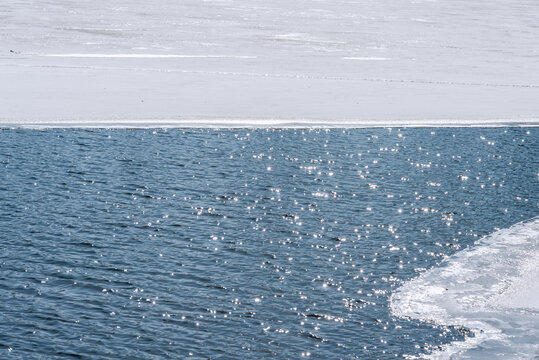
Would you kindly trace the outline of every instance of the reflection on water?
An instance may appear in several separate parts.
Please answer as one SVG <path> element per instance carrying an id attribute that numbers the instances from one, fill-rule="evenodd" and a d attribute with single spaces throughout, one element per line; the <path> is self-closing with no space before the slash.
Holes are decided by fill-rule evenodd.
<path id="1" fill-rule="evenodd" d="M 445 129 L 285 130 L 49 130 L 45 131 L 11 130 L 0 132 L 0 340 L 0 353 L 23 358 L 81 355 L 96 358 L 117 356 L 145 358 L 171 357 L 224 358 L 298 357 L 341 358 L 390 358 L 430 352 L 441 344 L 471 336 L 464 331 L 392 317 L 387 300 L 396 287 L 488 233 L 538 215 L 539 141 L 536 129 Z"/>

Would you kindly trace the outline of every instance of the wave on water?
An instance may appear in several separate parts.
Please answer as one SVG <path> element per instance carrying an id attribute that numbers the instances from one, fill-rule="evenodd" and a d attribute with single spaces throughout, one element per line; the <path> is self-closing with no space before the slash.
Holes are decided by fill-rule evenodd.
<path id="1" fill-rule="evenodd" d="M 418 277 L 407 282 L 392 295 L 390 303 L 392 312 L 397 316 L 431 322 L 441 325 L 458 327 L 464 332 L 471 332 L 465 341 L 454 342 L 427 356 L 433 359 L 471 358 L 476 359 L 509 358 L 522 359 L 537 358 L 539 352 L 539 216 L 528 221 L 519 223 L 507 229 L 497 231 L 479 240 L 474 247 L 462 251 L 444 260 L 440 266 L 429 270 Z"/>

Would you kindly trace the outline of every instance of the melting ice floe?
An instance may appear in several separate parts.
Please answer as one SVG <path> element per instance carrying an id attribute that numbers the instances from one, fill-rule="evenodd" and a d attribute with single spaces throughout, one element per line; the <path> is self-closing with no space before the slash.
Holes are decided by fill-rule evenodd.
<path id="1" fill-rule="evenodd" d="M 454 342 L 429 356 L 436 359 L 459 358 L 488 359 L 497 358 L 512 359 L 535 358 L 539 353 L 539 216 L 533 219 L 493 233 L 479 240 L 474 247 L 460 252 L 448 258 L 439 266 L 406 283 L 391 296 L 391 310 L 396 315 L 451 326 L 458 326 L 472 331 L 475 335 L 460 342 Z"/>

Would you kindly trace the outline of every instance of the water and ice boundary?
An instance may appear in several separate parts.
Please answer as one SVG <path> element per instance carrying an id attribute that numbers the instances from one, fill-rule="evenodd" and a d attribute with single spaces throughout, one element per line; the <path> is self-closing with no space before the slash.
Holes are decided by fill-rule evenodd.
<path id="1" fill-rule="evenodd" d="M 0 128 L 6 129 L 10 128 L 21 129 L 77 128 L 90 129 L 108 128 L 121 129 L 174 128 L 228 128 L 232 129 L 251 128 L 374 128 L 409 127 L 427 128 L 436 127 L 539 127 L 539 118 L 521 119 L 430 119 L 390 120 L 360 120 L 348 119 L 336 120 L 314 119 L 240 118 L 195 118 L 193 119 L 163 119 L 141 120 L 61 120 L 56 121 L 8 120 L 0 120 Z"/>
<path id="2" fill-rule="evenodd" d="M 429 270 L 418 277 L 407 282 L 391 296 L 390 306 L 393 313 L 397 316 L 425 321 L 447 326 L 455 326 L 472 332 L 473 336 L 467 337 L 465 341 L 454 342 L 431 354 L 428 358 L 437 359 L 468 358 L 478 359 L 507 358 L 523 359 L 536 358 L 539 354 L 539 284 L 539 216 L 528 221 L 519 223 L 507 229 L 497 231 L 479 240 L 474 247 L 462 251 L 444 260 L 440 266 Z"/>

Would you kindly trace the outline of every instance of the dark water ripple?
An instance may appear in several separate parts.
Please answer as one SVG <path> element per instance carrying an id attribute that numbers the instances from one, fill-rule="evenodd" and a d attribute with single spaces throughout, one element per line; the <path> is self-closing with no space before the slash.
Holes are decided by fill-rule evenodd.
<path id="1" fill-rule="evenodd" d="M 441 344 L 467 336 L 458 330 L 395 318 L 388 309 L 388 297 L 396 287 L 486 234 L 538 215 L 539 141 L 537 129 L 509 128 L 503 129 L 242 130 L 234 131 L 206 130 L 95 130 L 0 131 L 0 356 L 18 358 L 246 358 L 297 358 L 305 355 L 320 358 L 391 358 L 430 352 Z"/>

